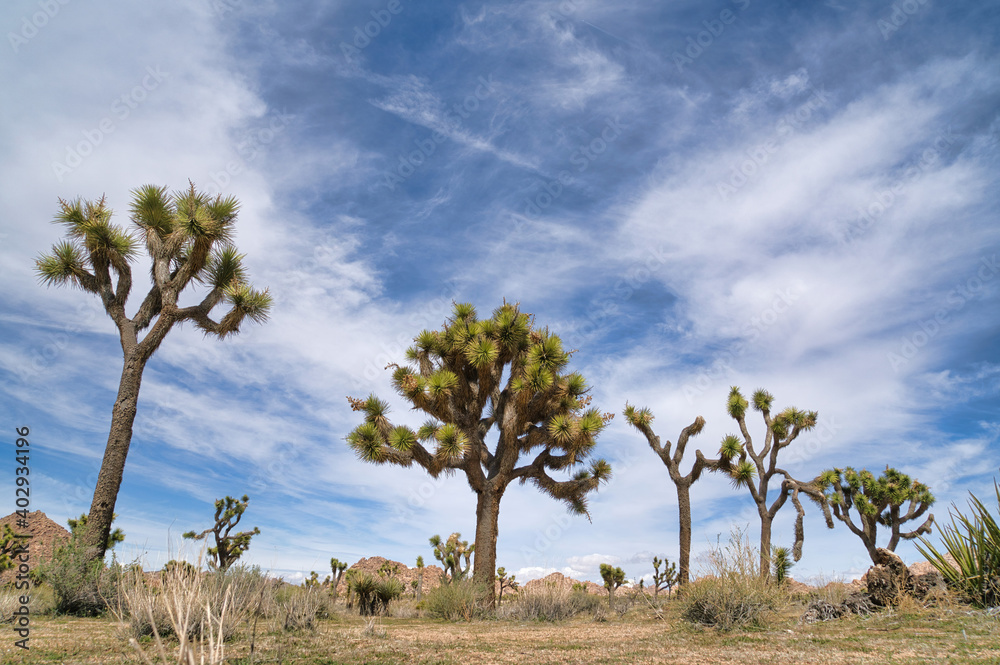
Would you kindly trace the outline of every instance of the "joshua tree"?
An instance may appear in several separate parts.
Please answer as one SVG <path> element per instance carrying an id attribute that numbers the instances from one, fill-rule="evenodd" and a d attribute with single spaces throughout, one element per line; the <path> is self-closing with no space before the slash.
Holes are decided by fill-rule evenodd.
<path id="1" fill-rule="evenodd" d="M 452 582 L 464 579 L 468 573 L 471 565 L 470 560 L 475 549 L 475 542 L 471 545 L 466 541 L 460 540 L 461 533 L 452 533 L 446 541 L 442 541 L 439 535 L 434 535 L 429 539 L 434 555 L 441 563 L 448 581 Z M 465 565 L 463 570 L 461 563 L 463 556 L 465 561 Z"/>
<path id="2" fill-rule="evenodd" d="M 763 577 L 770 577 L 771 532 L 773 520 L 778 511 L 790 497 L 797 511 L 795 526 L 795 541 L 792 552 L 796 561 L 800 560 L 804 533 L 804 510 L 799 496 L 800 492 L 819 502 L 823 509 L 827 524 L 832 528 L 832 518 L 822 499 L 822 491 L 817 485 L 796 480 L 786 471 L 777 466 L 777 458 L 780 451 L 790 445 L 801 433 L 814 427 L 819 415 L 814 411 L 805 412 L 792 407 L 787 408 L 772 418 L 771 411 L 773 396 L 761 388 L 752 395 L 753 409 L 761 413 L 766 426 L 766 434 L 760 450 L 756 450 L 745 422 L 746 409 L 750 405 L 735 385 L 730 391 L 727 406 L 729 414 L 738 423 L 743 439 L 731 434 L 724 437 L 720 447 L 718 469 L 728 473 L 735 487 L 746 487 L 756 505 L 761 523 L 759 552 L 760 556 L 760 572 Z M 768 505 L 769 482 L 776 474 L 784 478 L 774 502 Z"/>
<path id="3" fill-rule="evenodd" d="M 91 562 L 104 557 L 131 439 L 143 369 L 174 325 L 188 320 L 208 334 L 223 338 L 238 332 L 245 318 L 260 324 L 266 320 L 272 301 L 267 291 L 256 291 L 248 284 L 242 256 L 231 243 L 239 205 L 235 198 L 210 197 L 191 188 L 169 195 L 165 187 L 147 185 L 132 191 L 131 217 L 136 235 L 111 222 L 112 212 L 104 201 L 62 201 L 54 221 L 67 226 L 67 238 L 36 260 L 36 270 L 45 285 L 71 284 L 100 297 L 104 308 L 118 330 L 124 361 L 117 397 L 114 404 L 109 435 L 89 514 L 85 542 Z M 125 308 L 132 288 L 132 262 L 142 243 L 150 258 L 152 287 L 130 319 Z M 206 284 L 208 291 L 197 305 L 179 306 L 180 294 L 194 284 Z M 231 308 L 218 322 L 209 317 L 213 309 L 225 301 Z"/>
<path id="4" fill-rule="evenodd" d="M 649 408 L 638 409 L 627 403 L 624 412 L 626 421 L 645 436 L 650 446 L 667 467 L 671 479 L 676 486 L 679 516 L 679 562 L 680 568 L 678 582 L 683 585 L 689 581 L 691 538 L 690 486 L 699 479 L 703 470 L 716 468 L 719 461 L 706 459 L 699 449 L 695 451 L 696 459 L 687 475 L 681 475 L 680 467 L 688 440 L 692 436 L 699 434 L 705 425 L 705 420 L 699 415 L 693 423 L 682 430 L 675 449 L 669 441 L 662 445 L 650 426 L 654 418 Z"/>
<path id="5" fill-rule="evenodd" d="M 912 539 L 931 531 L 934 518 L 931 514 L 920 526 L 909 532 L 902 532 L 901 527 L 904 523 L 921 518 L 936 501 L 927 486 L 888 466 L 882 476 L 877 478 L 869 471 L 863 469 L 859 472 L 850 467 L 830 469 L 822 473 L 815 482 L 825 491 L 825 498 L 832 508 L 833 515 L 848 526 L 853 533 L 860 537 L 873 561 L 878 563 L 876 538 L 878 525 L 889 527 L 890 539 L 885 549 L 894 551 L 900 539 Z M 851 516 L 852 507 L 857 513 L 860 526 L 854 523 Z M 908 505 L 905 513 L 900 513 L 904 503 Z"/>
<path id="6" fill-rule="evenodd" d="M 246 509 L 249 500 L 246 494 L 238 500 L 230 496 L 215 501 L 215 524 L 201 533 L 189 532 L 183 534 L 184 538 L 199 540 L 204 539 L 209 533 L 213 534 L 216 546 L 208 549 L 208 554 L 216 559 L 210 565 L 220 570 L 225 570 L 241 556 L 248 548 L 252 537 L 260 533 L 259 527 L 255 527 L 250 531 L 245 531 L 231 534 L 232 530 L 236 527 Z"/>
<path id="7" fill-rule="evenodd" d="M 654 586 L 654 597 L 658 597 L 660 590 L 666 589 L 668 594 L 672 591 L 672 587 L 679 581 L 676 564 L 668 562 L 665 557 L 661 560 L 654 556 L 653 560 L 654 572 L 653 578 Z M 660 565 L 664 565 L 664 571 L 660 571 Z"/>
<path id="8" fill-rule="evenodd" d="M 789 571 L 794 565 L 790 550 L 785 547 L 776 546 L 772 548 L 772 572 L 773 578 L 778 584 L 782 583 L 787 579 Z"/>
<path id="9" fill-rule="evenodd" d="M 564 373 L 571 354 L 563 349 L 560 339 L 545 329 L 534 329 L 532 317 L 519 311 L 517 305 L 504 303 L 487 319 L 479 320 L 472 304 L 457 304 L 441 331 L 422 331 L 406 354 L 411 366 L 396 366 L 392 376 L 395 389 L 416 408 L 432 418 L 416 431 L 404 425 L 394 426 L 387 417 L 389 405 L 372 394 L 365 400 L 348 398 L 353 409 L 363 412 L 366 420 L 349 434 L 346 440 L 362 460 L 376 464 L 419 465 L 434 477 L 452 470 L 462 471 L 477 498 L 474 580 L 488 590 L 488 600 L 492 603 L 500 502 L 508 486 L 514 481 L 531 483 L 578 514 L 587 514 L 586 496 L 610 477 L 611 467 L 602 459 L 565 480 L 557 480 L 549 472 L 567 472 L 587 461 L 596 438 L 613 416 L 589 407 L 588 387 L 580 373 Z M 492 451 L 486 440 L 494 429 L 497 437 Z"/>
<path id="10" fill-rule="evenodd" d="M 0 537 L 0 573 L 15 566 L 12 556 L 19 551 L 22 542 L 13 531 L 9 524 L 4 524 Z"/>
<path id="11" fill-rule="evenodd" d="M 515 578 L 515 574 L 508 575 L 504 567 L 499 567 L 496 572 L 496 578 L 499 585 L 499 595 L 497 601 L 498 606 L 502 601 L 502 597 L 505 589 L 508 589 L 512 591 L 517 589 L 519 585 Z"/>
<path id="12" fill-rule="evenodd" d="M 614 567 L 609 564 L 603 563 L 600 566 L 600 573 L 604 582 L 605 587 L 609 593 L 609 607 L 613 608 L 614 591 L 622 585 L 625 581 L 625 574 L 622 568 L 618 567 Z"/>
<path id="13" fill-rule="evenodd" d="M 332 595 L 334 600 L 336 600 L 340 581 L 347 567 L 346 562 L 341 562 L 336 558 L 331 558 L 330 563 L 333 575 L 331 582 L 332 586 Z"/>
<path id="14" fill-rule="evenodd" d="M 424 561 L 422 556 L 418 556 L 416 560 L 417 577 L 416 581 L 416 596 L 418 599 L 422 597 L 422 587 L 424 571 Z"/>
<path id="15" fill-rule="evenodd" d="M 80 536 L 85 532 L 88 521 L 88 514 L 82 514 L 78 519 L 68 519 L 67 523 L 70 528 L 71 535 Z M 105 550 L 114 548 L 117 543 L 125 541 L 125 534 L 120 528 L 116 528 L 108 534 Z M 118 517 L 115 512 L 112 516 L 112 521 Z"/>

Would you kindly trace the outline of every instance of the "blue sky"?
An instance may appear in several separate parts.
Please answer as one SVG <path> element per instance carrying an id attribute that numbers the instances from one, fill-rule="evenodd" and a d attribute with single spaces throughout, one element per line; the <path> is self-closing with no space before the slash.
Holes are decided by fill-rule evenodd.
<path id="1" fill-rule="evenodd" d="M 413 334 L 442 324 L 453 300 L 473 302 L 484 314 L 507 298 L 564 338 L 600 409 L 620 413 L 626 402 L 652 407 L 658 434 L 672 440 L 699 414 L 708 424 L 693 444 L 710 454 L 735 426 L 723 407 L 729 385 L 769 388 L 778 404 L 819 411 L 819 426 L 788 449 L 787 469 L 805 479 L 830 466 L 896 467 L 931 485 L 938 521 L 971 490 L 985 497 L 1000 466 L 998 146 L 1000 142 L 1000 14 L 989 3 L 924 1 L 853 3 L 523 1 L 418 3 L 411 0 L 301 3 L 189 0 L 169 4 L 16 0 L 0 10 L 4 35 L 0 179 L 0 421 L 12 442 L 16 425 L 32 429 L 33 505 L 61 523 L 89 509 L 122 363 L 117 334 L 95 299 L 70 289 L 44 288 L 33 273 L 33 260 L 61 237 L 52 220 L 59 199 L 106 197 L 126 225 L 130 189 L 145 183 L 232 193 L 243 203 L 236 239 L 257 286 L 268 286 L 277 301 L 271 321 L 221 343 L 188 328 L 173 330 L 145 371 L 133 444 L 117 509 L 127 539 L 117 552 L 153 567 L 192 549 L 179 534 L 208 526 L 214 498 L 250 494 L 245 523 L 261 527 L 246 558 L 294 581 L 339 559 L 381 555 L 412 564 L 433 533 L 474 535 L 474 497 L 461 477 L 434 481 L 418 470 L 367 466 L 354 458 L 343 439 L 358 421 L 344 398 L 374 392 L 392 400 L 396 419 L 416 426 L 424 420 L 392 395 L 385 364 L 400 360 Z M 665 468 L 619 414 L 600 439 L 596 453 L 612 462 L 616 477 L 591 500 L 591 523 L 528 487 L 511 487 L 501 506 L 498 563 L 527 580 L 556 570 L 594 580 L 600 562 L 620 564 L 631 579 L 652 572 L 652 554 L 677 557 L 676 498 Z M 814 507 L 807 505 L 806 543 L 794 577 L 856 575 L 867 567 L 864 547 L 842 524 L 828 532 Z M 694 485 L 694 553 L 756 519 L 747 498 L 719 476 Z M 777 520 L 775 543 L 791 542 L 791 506 Z M 919 557 L 908 543 L 898 550 L 909 561 Z"/>

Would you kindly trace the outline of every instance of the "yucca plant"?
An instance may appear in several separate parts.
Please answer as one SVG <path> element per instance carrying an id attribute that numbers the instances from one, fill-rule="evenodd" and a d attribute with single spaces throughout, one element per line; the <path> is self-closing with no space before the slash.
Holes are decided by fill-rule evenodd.
<path id="1" fill-rule="evenodd" d="M 773 578 L 776 583 L 784 583 L 788 578 L 788 574 L 794 563 L 791 551 L 787 547 L 776 546 L 772 548 L 772 556 L 771 561 Z"/>
<path id="2" fill-rule="evenodd" d="M 470 544 L 466 541 L 461 540 L 461 534 L 457 532 L 452 534 L 446 541 L 442 541 L 439 535 L 432 536 L 428 541 L 433 548 L 433 552 L 436 559 L 441 562 L 445 576 L 444 581 L 448 583 L 464 579 L 470 570 L 472 554 L 475 550 L 475 543 Z M 464 557 L 465 564 L 463 568 L 461 561 Z"/>
<path id="3" fill-rule="evenodd" d="M 879 478 L 865 468 L 859 472 L 850 467 L 830 469 L 822 473 L 814 482 L 823 489 L 834 516 L 847 525 L 850 530 L 862 540 L 873 562 L 878 563 L 880 559 L 877 553 L 877 529 L 880 525 L 889 528 L 890 536 L 885 548 L 893 552 L 901 539 L 913 539 L 930 531 L 935 516 L 930 515 L 921 525 L 908 532 L 901 531 L 902 524 L 922 517 L 933 504 L 935 499 L 926 485 L 910 479 L 907 475 L 887 466 L 885 471 Z M 855 524 L 851 516 L 852 509 L 857 513 L 859 524 Z M 906 511 L 900 511 L 905 504 Z"/>
<path id="4" fill-rule="evenodd" d="M 718 465 L 712 469 L 727 473 L 735 487 L 747 489 L 756 505 L 761 524 L 759 551 L 760 561 L 759 570 L 762 577 L 769 577 L 771 572 L 771 530 L 776 514 L 789 498 L 796 508 L 795 537 L 792 553 L 795 562 L 801 558 L 804 535 L 804 511 L 799 494 L 805 494 L 821 505 L 828 527 L 833 528 L 833 520 L 818 484 L 797 481 L 785 470 L 777 466 L 779 452 L 792 444 L 799 435 L 815 427 L 818 417 L 817 412 L 788 407 L 772 417 L 773 395 L 760 388 L 752 394 L 752 408 L 761 414 L 766 427 L 763 444 L 756 448 L 745 421 L 746 411 L 751 405 L 743 396 L 739 388 L 734 386 L 730 390 L 727 402 L 728 413 L 738 424 L 741 435 L 729 434 L 724 437 L 720 445 Z M 769 484 L 776 475 L 783 478 L 777 494 L 769 505 Z"/>
<path id="5" fill-rule="evenodd" d="M 459 302 L 441 330 L 420 332 L 407 352 L 408 366 L 393 365 L 392 381 L 397 392 L 431 419 L 416 430 L 404 425 L 393 425 L 388 418 L 389 404 L 372 394 L 366 399 L 348 398 L 353 409 L 364 413 L 364 420 L 345 439 L 361 460 L 376 464 L 419 465 L 433 477 L 453 471 L 462 471 L 477 498 L 474 573 L 475 584 L 487 590 L 487 602 L 493 606 L 499 507 L 502 496 L 511 482 L 531 482 L 544 493 L 567 504 L 577 514 L 587 514 L 586 496 L 612 475 L 609 463 L 599 459 L 564 480 L 551 473 L 570 473 L 588 460 L 599 434 L 614 415 L 589 407 L 588 385 L 580 374 L 566 371 L 571 353 L 563 348 L 560 338 L 543 328 L 536 328 L 530 315 L 520 312 L 517 305 L 504 303 L 485 319 L 479 319 L 473 305 Z M 495 430 L 495 445 L 486 443 Z"/>
<path id="6" fill-rule="evenodd" d="M 357 599 L 359 610 L 361 616 L 372 616 L 376 614 L 378 609 L 378 599 L 377 595 L 378 581 L 375 577 L 366 572 L 358 572 L 356 575 L 352 576 L 349 583 L 352 590 Z"/>
<path id="7" fill-rule="evenodd" d="M 267 318 L 272 302 L 267 290 L 257 291 L 249 285 L 243 257 L 231 243 L 240 203 L 235 198 L 200 194 L 191 183 L 189 189 L 169 195 L 165 187 L 146 185 L 132 191 L 131 218 L 135 228 L 132 232 L 112 222 L 112 211 L 104 201 L 60 200 L 60 209 L 53 221 L 67 227 L 67 237 L 35 261 L 36 271 L 44 285 L 73 285 L 100 297 L 105 311 L 118 329 L 124 362 L 107 444 L 87 519 L 85 542 L 90 560 L 103 560 L 131 439 L 143 371 L 147 363 L 175 324 L 189 321 L 208 334 L 223 338 L 237 333 L 245 319 L 262 324 Z M 150 258 L 152 286 L 131 318 L 125 309 L 133 286 L 132 267 L 142 244 Z M 199 304 L 180 307 L 181 293 L 197 283 L 208 288 Z M 229 304 L 228 312 L 216 322 L 209 315 L 221 303 Z"/>
<path id="8" fill-rule="evenodd" d="M 1000 604 L 1000 525 L 980 499 L 970 492 L 969 515 L 961 514 L 955 506 L 949 513 L 952 524 L 940 526 L 941 538 L 946 554 L 940 552 L 922 536 L 916 549 L 942 574 L 948 585 L 962 593 L 969 601 L 981 607 L 992 607 Z M 1000 484 L 994 482 L 999 515 L 1000 511 Z M 951 555 L 954 565 L 945 555 Z"/>

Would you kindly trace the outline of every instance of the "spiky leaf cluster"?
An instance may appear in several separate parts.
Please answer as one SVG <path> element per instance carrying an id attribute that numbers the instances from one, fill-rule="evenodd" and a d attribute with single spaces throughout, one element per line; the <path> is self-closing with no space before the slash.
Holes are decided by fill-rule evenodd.
<path id="1" fill-rule="evenodd" d="M 235 198 L 210 195 L 197 191 L 192 183 L 189 189 L 168 194 L 166 187 L 145 185 L 133 190 L 130 209 L 133 228 L 128 230 L 112 222 L 112 212 L 103 196 L 99 201 L 59 200 L 60 209 L 53 221 L 66 227 L 66 238 L 36 260 L 36 270 L 42 282 L 48 285 L 70 284 L 100 296 L 107 312 L 122 331 L 142 331 L 159 317 L 164 318 L 167 330 L 176 321 L 189 320 L 206 332 L 224 337 L 237 332 L 244 318 L 259 323 L 266 320 L 272 303 L 269 292 L 255 290 L 248 284 L 243 258 L 231 243 L 239 206 Z M 151 260 L 152 287 L 133 318 L 126 317 L 124 308 L 132 287 L 131 264 L 143 244 Z M 177 306 L 180 293 L 193 283 L 202 283 L 210 288 L 199 305 L 183 308 Z M 219 322 L 209 318 L 210 312 L 221 303 L 228 303 L 229 309 Z M 150 345 L 154 349 L 165 331 L 158 331 Z"/>
<path id="2" fill-rule="evenodd" d="M 457 532 L 450 535 L 446 541 L 442 541 L 439 535 L 434 535 L 428 540 L 433 549 L 434 556 L 441 563 L 448 582 L 454 582 L 464 579 L 467 575 L 471 566 L 471 557 L 475 549 L 475 543 L 470 544 L 466 541 L 461 540 L 461 534 Z M 464 568 L 462 564 L 463 558 L 465 563 Z"/>
<path id="3" fill-rule="evenodd" d="M 610 466 L 600 459 L 568 480 L 558 481 L 548 477 L 548 470 L 568 470 L 586 461 L 595 445 L 596 438 L 613 416 L 589 407 L 588 386 L 581 374 L 566 371 L 570 356 L 559 337 L 544 329 L 535 329 L 530 315 L 520 312 L 517 305 L 505 303 L 493 311 L 489 318 L 480 319 L 471 303 L 457 303 L 442 329 L 420 331 L 406 355 L 408 365 L 393 365 L 392 383 L 399 395 L 431 418 L 416 430 L 404 425 L 394 425 L 387 419 L 388 404 L 373 394 L 364 400 L 348 398 L 353 409 L 364 413 L 364 421 L 347 436 L 348 444 L 362 460 L 376 464 L 419 465 L 435 476 L 448 469 L 464 469 L 472 488 L 478 491 L 487 478 L 531 481 L 548 494 L 567 503 L 576 512 L 586 512 L 585 494 L 610 477 Z M 490 430 L 498 431 L 496 449 L 491 451 L 484 441 Z M 517 467 L 521 455 L 535 451 L 535 462 Z"/>
<path id="4" fill-rule="evenodd" d="M 71 535 L 77 536 L 81 536 L 86 528 L 88 521 L 88 515 L 84 513 L 79 518 L 75 519 L 71 518 L 67 520 Z M 117 544 L 125 540 L 125 534 L 120 528 L 116 528 L 109 533 L 106 544 L 106 549 L 112 549 Z M 113 513 L 112 517 L 112 521 L 117 518 L 117 513 Z"/>

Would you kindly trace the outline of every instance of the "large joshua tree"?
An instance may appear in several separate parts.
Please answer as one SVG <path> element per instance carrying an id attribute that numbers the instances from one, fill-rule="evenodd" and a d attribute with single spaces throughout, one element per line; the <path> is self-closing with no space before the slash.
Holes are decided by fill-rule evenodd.
<path id="1" fill-rule="evenodd" d="M 84 541 L 91 561 L 104 556 L 131 439 L 143 369 L 174 325 L 188 320 L 208 334 L 223 338 L 238 332 L 245 318 L 260 324 L 266 320 L 272 301 L 267 291 L 254 290 L 248 283 L 242 257 L 231 241 L 239 207 L 236 198 L 211 197 L 197 191 L 192 183 L 188 189 L 169 195 L 165 187 L 146 185 L 132 191 L 131 218 L 135 228 L 130 231 L 111 222 L 112 212 L 105 201 L 62 200 L 54 221 L 67 227 L 67 237 L 36 260 L 36 270 L 45 285 L 72 285 L 99 296 L 106 312 L 118 329 L 124 360 L 117 397 L 113 407 L 110 431 L 89 514 Z M 133 286 L 131 263 L 143 244 L 151 262 L 151 288 L 131 318 L 125 308 Z M 199 303 L 183 307 L 178 304 L 182 291 L 197 283 L 208 288 Z M 222 302 L 230 308 L 217 322 L 209 315 Z"/>
<path id="2" fill-rule="evenodd" d="M 587 383 L 579 373 L 564 373 L 570 357 L 557 336 L 533 326 L 533 317 L 519 311 L 518 305 L 505 303 L 482 321 L 471 304 L 457 304 L 441 331 L 422 331 L 406 354 L 411 366 L 394 366 L 392 381 L 397 392 L 431 419 L 418 429 L 390 423 L 388 404 L 372 394 L 365 400 L 348 398 L 353 409 L 364 413 L 365 421 L 346 436 L 349 445 L 362 460 L 377 464 L 418 465 L 434 477 L 453 470 L 463 472 L 477 498 L 474 581 L 487 589 L 490 601 L 493 597 L 500 502 L 509 484 L 530 482 L 580 515 L 587 513 L 586 495 L 610 477 L 611 469 L 605 460 L 598 460 L 568 479 L 558 480 L 550 472 L 566 472 L 584 463 L 595 445 L 595 439 L 613 416 L 590 408 Z M 495 431 L 496 440 L 492 447 L 486 440 Z"/>
<path id="3" fill-rule="evenodd" d="M 727 405 L 728 413 L 738 424 L 743 438 L 730 433 L 723 438 L 719 453 L 719 470 L 728 473 L 734 485 L 748 490 L 756 506 L 761 523 L 759 551 L 761 576 L 769 578 L 771 569 L 771 535 L 773 519 L 790 497 L 797 512 L 795 527 L 795 540 L 792 552 L 796 562 L 801 558 L 804 535 L 804 511 L 799 494 L 803 493 L 819 503 L 823 509 L 827 524 L 832 529 L 833 521 L 822 495 L 822 491 L 816 484 L 797 481 L 786 471 L 776 466 L 779 452 L 790 445 L 802 433 L 815 427 L 818 415 L 815 411 L 802 411 L 793 407 L 789 407 L 772 417 L 771 410 L 774 397 L 764 389 L 757 389 L 752 396 L 752 408 L 761 413 L 766 427 L 763 444 L 757 450 L 746 425 L 745 419 L 748 403 L 736 386 L 730 389 Z M 776 475 L 783 478 L 777 494 L 769 505 L 769 483 Z"/>
<path id="4" fill-rule="evenodd" d="M 908 532 L 901 531 L 902 524 L 921 518 L 936 501 L 926 485 L 913 480 L 907 475 L 887 466 L 885 471 L 879 478 L 865 468 L 859 472 L 852 468 L 836 468 L 825 471 L 815 481 L 825 492 L 825 496 L 832 509 L 833 515 L 848 526 L 853 533 L 861 538 L 873 562 L 880 563 L 881 558 L 877 552 L 876 538 L 878 525 L 889 527 L 890 537 L 885 548 L 893 552 L 901 539 L 913 539 L 931 531 L 934 516 L 930 515 L 921 525 Z M 855 524 L 851 516 L 852 507 L 857 513 L 859 524 Z M 900 511 L 905 504 L 906 511 Z"/>
<path id="5" fill-rule="evenodd" d="M 689 438 L 701 433 L 706 421 L 699 415 L 693 423 L 682 430 L 675 448 L 669 440 L 662 444 L 660 439 L 650 427 L 654 417 L 650 409 L 644 407 L 640 409 L 626 403 L 624 415 L 628 423 L 644 435 L 649 445 L 667 467 L 671 479 L 676 487 L 679 516 L 679 561 L 678 583 L 682 585 L 689 583 L 691 538 L 692 526 L 691 518 L 690 489 L 691 485 L 698 480 L 705 469 L 715 469 L 718 465 L 718 460 L 707 459 L 700 450 L 696 450 L 695 459 L 690 471 L 685 475 L 681 474 L 680 467 Z"/>

